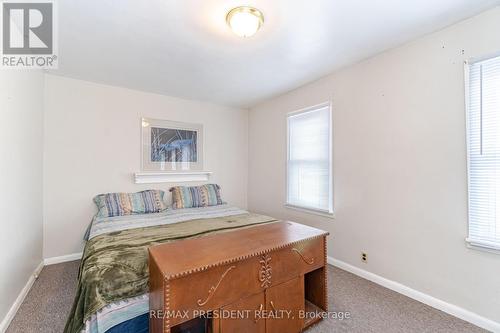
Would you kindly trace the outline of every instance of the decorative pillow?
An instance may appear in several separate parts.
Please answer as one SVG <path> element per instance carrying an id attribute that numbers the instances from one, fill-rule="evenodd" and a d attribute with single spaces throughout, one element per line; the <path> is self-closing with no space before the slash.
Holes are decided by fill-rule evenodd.
<path id="1" fill-rule="evenodd" d="M 140 214 L 157 213 L 165 210 L 167 207 L 164 201 L 164 196 L 165 192 L 160 190 L 146 190 L 141 192 L 131 193 L 110 193 L 97 195 L 94 199 L 94 201 L 98 209 L 97 217 L 108 217 Z"/>
<path id="2" fill-rule="evenodd" d="M 207 184 L 207 185 L 187 187 L 188 186 L 179 186 L 173 187 L 169 190 L 172 194 L 172 208 L 175 209 L 187 208 L 196 207 L 205 207 L 210 206 L 219 205 L 223 204 L 220 193 L 220 186 L 216 184 Z"/>

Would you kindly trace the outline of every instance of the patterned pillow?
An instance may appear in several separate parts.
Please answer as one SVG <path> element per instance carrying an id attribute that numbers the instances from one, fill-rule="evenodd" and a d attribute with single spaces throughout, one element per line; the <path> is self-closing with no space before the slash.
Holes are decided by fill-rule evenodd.
<path id="1" fill-rule="evenodd" d="M 196 207 L 205 207 L 210 206 L 219 205 L 223 204 L 220 193 L 220 186 L 216 184 L 207 184 L 207 185 L 187 187 L 188 186 L 179 186 L 173 187 L 169 190 L 172 194 L 172 208 L 175 209 L 187 208 Z"/>
<path id="2" fill-rule="evenodd" d="M 141 192 L 131 193 L 114 193 L 100 194 L 93 198 L 98 210 L 97 217 L 108 217 L 140 214 L 157 213 L 165 210 L 167 207 L 164 201 L 164 196 L 165 192 L 160 190 L 146 190 Z"/>

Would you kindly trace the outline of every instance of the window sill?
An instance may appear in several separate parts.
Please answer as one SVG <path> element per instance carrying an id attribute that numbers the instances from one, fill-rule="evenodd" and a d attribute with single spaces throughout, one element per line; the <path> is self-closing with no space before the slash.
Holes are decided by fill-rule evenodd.
<path id="1" fill-rule="evenodd" d="M 308 208 L 301 207 L 288 204 L 285 204 L 285 208 L 286 208 L 302 212 L 316 215 L 332 219 L 336 218 L 334 213 L 329 213 L 324 211 Z"/>
<path id="2" fill-rule="evenodd" d="M 467 247 L 474 250 L 477 250 L 496 254 L 500 254 L 500 246 L 496 246 L 493 244 L 485 243 L 472 240 L 468 238 L 466 239 Z"/>

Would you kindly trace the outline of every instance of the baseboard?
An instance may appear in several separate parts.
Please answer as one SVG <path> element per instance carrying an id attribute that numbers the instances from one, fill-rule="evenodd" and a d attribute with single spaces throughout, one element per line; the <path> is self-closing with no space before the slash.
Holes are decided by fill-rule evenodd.
<path id="1" fill-rule="evenodd" d="M 45 266 L 50 265 L 71 261 L 77 260 L 81 259 L 83 254 L 81 252 L 79 253 L 75 253 L 67 255 L 55 257 L 48 258 L 44 259 L 44 264 Z"/>
<path id="2" fill-rule="evenodd" d="M 43 260 L 36 268 L 30 277 L 13 304 L 0 324 L 0 332 L 5 332 L 10 324 L 12 320 L 15 316 L 19 308 L 23 302 L 35 281 L 39 275 L 44 265 Z"/>
<path id="3" fill-rule="evenodd" d="M 38 266 L 30 277 L 23 289 L 21 291 L 17 298 L 0 324 L 0 333 L 5 332 L 18 310 L 39 274 L 44 266 L 70 261 L 77 260 L 81 259 L 83 253 L 73 253 L 75 254 L 64 255 L 66 256 L 53 257 L 44 259 Z"/>
<path id="4" fill-rule="evenodd" d="M 367 271 L 332 257 L 328 257 L 328 263 L 349 272 L 392 290 L 430 306 L 487 330 L 498 333 L 500 333 L 500 323 L 491 320 L 455 305 L 446 302 L 411 288 L 399 283 Z"/>

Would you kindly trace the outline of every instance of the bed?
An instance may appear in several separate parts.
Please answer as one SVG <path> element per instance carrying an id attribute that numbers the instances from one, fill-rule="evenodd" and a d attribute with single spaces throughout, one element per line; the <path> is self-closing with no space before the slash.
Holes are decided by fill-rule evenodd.
<path id="1" fill-rule="evenodd" d="M 149 322 L 148 271 L 148 247 L 159 244 L 194 237 L 202 237 L 208 234 L 227 232 L 235 229 L 246 228 L 265 223 L 271 223 L 277 220 L 267 216 L 250 213 L 241 209 L 223 204 L 219 205 L 199 208 L 171 209 L 158 213 L 108 217 L 95 217 L 86 235 L 87 240 L 80 267 L 77 294 L 65 328 L 65 333 L 137 333 L 148 332 Z"/>

